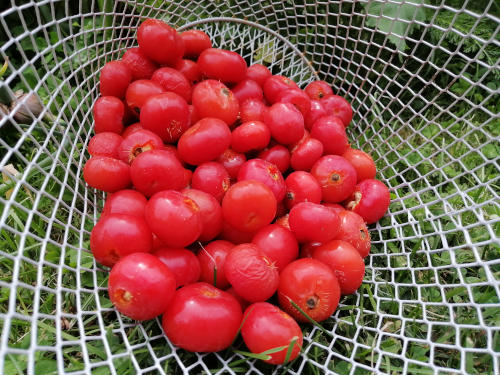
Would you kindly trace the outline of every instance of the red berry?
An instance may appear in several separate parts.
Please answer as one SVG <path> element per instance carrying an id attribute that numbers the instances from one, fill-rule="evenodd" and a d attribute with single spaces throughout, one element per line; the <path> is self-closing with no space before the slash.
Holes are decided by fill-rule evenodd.
<path id="1" fill-rule="evenodd" d="M 226 277 L 238 295 L 250 302 L 264 301 L 271 297 L 275 292 L 278 286 L 279 280 L 279 275 L 278 270 L 274 264 L 262 251 L 256 244 L 246 243 L 234 247 L 229 253 L 226 258 L 224 266 L 224 272 Z"/>
<path id="2" fill-rule="evenodd" d="M 124 127 L 123 120 L 125 109 L 123 102 L 118 98 L 111 96 L 102 96 L 94 104 L 93 110 L 94 120 L 94 130 L 96 134 L 104 132 L 111 132 L 121 134 Z"/>
<path id="3" fill-rule="evenodd" d="M 361 286 L 365 271 L 365 266 L 363 259 L 355 248 L 347 242 L 339 240 L 334 240 L 316 248 L 313 252 L 313 258 L 318 260 L 324 263 L 333 271 L 337 278 L 343 295 L 352 294 Z"/>
<path id="4" fill-rule="evenodd" d="M 141 79 L 150 79 L 152 75 L 157 68 L 157 65 L 147 57 L 140 48 L 136 47 L 127 50 L 122 57 L 122 61 L 127 65 L 131 72 L 133 81 Z"/>
<path id="5" fill-rule="evenodd" d="M 132 79 L 132 73 L 126 63 L 122 61 L 110 61 L 104 65 L 100 72 L 100 92 L 102 96 L 114 96 L 121 99 L 124 99 L 126 90 Z"/>
<path id="6" fill-rule="evenodd" d="M 141 50 L 150 59 L 159 64 L 165 64 L 173 67 L 182 57 L 184 53 L 184 43 L 181 37 L 176 30 L 161 20 L 155 19 L 146 19 L 139 27 L 137 33 L 137 40 Z"/>
<path id="7" fill-rule="evenodd" d="M 301 202 L 292 207 L 289 216 L 289 224 L 292 231 L 299 242 L 319 242 L 324 243 L 335 238 L 339 230 L 340 220 L 336 214 L 327 208 L 319 204 L 308 202 Z"/>
<path id="8" fill-rule="evenodd" d="M 88 151 L 91 156 L 105 156 L 117 159 L 118 157 L 118 149 L 123 139 L 121 135 L 111 132 L 103 132 L 98 134 L 97 134 L 90 139 L 88 146 Z"/>
<path id="9" fill-rule="evenodd" d="M 192 284 L 198 281 L 200 277 L 200 265 L 197 257 L 190 251 L 184 248 L 162 248 L 154 252 L 153 255 L 159 258 L 168 268 L 174 275 L 176 283 L 176 288 L 186 285 Z"/>
<path id="10" fill-rule="evenodd" d="M 327 113 L 327 115 L 331 115 L 340 117 L 345 127 L 349 125 L 352 119 L 353 115 L 352 107 L 348 101 L 344 98 L 340 96 L 336 95 L 329 95 L 321 99 L 321 102 Z"/>
<path id="11" fill-rule="evenodd" d="M 154 150 L 163 149 L 164 147 L 162 140 L 159 136 L 152 132 L 144 129 L 140 129 L 124 137 L 118 149 L 118 155 L 121 160 L 127 163 L 131 164 L 134 159 L 140 154 L 144 152 Z"/>
<path id="12" fill-rule="evenodd" d="M 109 298 L 118 311 L 127 316 L 135 320 L 149 320 L 158 316 L 164 312 L 175 294 L 175 278 L 171 271 L 156 257 L 150 254 L 140 253 L 136 253 L 127 256 L 119 261 L 112 269 L 109 276 L 108 287 Z"/>
<path id="13" fill-rule="evenodd" d="M 152 247 L 152 236 L 151 231 L 145 221 L 143 216 L 139 216 L 123 214 L 110 213 L 102 217 L 92 230 L 90 238 L 90 248 L 95 259 L 100 263 L 111 268 L 120 259 L 132 253 L 140 252 L 145 253 L 150 252 Z"/>
<path id="14" fill-rule="evenodd" d="M 132 163 L 130 172 L 132 181 L 136 189 L 148 197 L 158 192 L 169 189 L 178 190 L 184 188 L 184 169 L 176 157 L 171 152 L 164 150 L 154 150 L 142 153 L 136 157 Z"/>
<path id="15" fill-rule="evenodd" d="M 271 222 L 275 217 L 277 206 L 276 198 L 272 191 L 266 185 L 261 182 L 252 180 L 238 182 L 230 187 L 223 199 L 222 204 L 223 216 L 226 222 L 239 231 L 250 232 L 254 232 Z"/>
<path id="16" fill-rule="evenodd" d="M 378 180 L 372 179 L 366 179 L 357 184 L 351 196 L 345 203 L 346 208 L 358 214 L 369 224 L 374 223 L 384 216 L 390 204 L 390 194 L 389 190 L 385 184 Z"/>
<path id="17" fill-rule="evenodd" d="M 187 103 L 182 97 L 172 92 L 161 93 L 148 99 L 144 104 L 140 113 L 140 120 L 141 124 L 144 128 L 153 132 L 162 138 L 164 142 L 169 143 L 176 142 L 189 127 L 189 111 Z"/>
<path id="18" fill-rule="evenodd" d="M 184 42 L 185 49 L 184 50 L 184 57 L 196 59 L 203 51 L 212 47 L 212 44 L 209 36 L 204 32 L 200 30 L 188 30 L 181 33 L 180 35 Z"/>
<path id="19" fill-rule="evenodd" d="M 342 155 L 349 147 L 349 143 L 342 120 L 338 117 L 334 116 L 324 116 L 317 120 L 311 128 L 310 136 L 320 141 L 323 145 L 324 154 Z"/>
<path id="20" fill-rule="evenodd" d="M 331 203 L 341 202 L 350 196 L 354 190 L 357 178 L 355 169 L 347 160 L 340 156 L 334 155 L 327 155 L 319 159 L 313 166 L 310 173 L 317 179 L 322 189 L 322 196 L 324 201 Z"/>
<path id="21" fill-rule="evenodd" d="M 197 63 L 203 75 L 207 77 L 207 78 L 216 79 L 226 83 L 237 83 L 245 78 L 247 67 L 245 60 L 237 53 L 232 51 L 221 49 L 210 48 L 203 51 L 198 58 Z"/>
<path id="22" fill-rule="evenodd" d="M 272 136 L 275 140 L 284 145 L 289 145 L 298 142 L 303 137 L 304 131 L 304 122 L 302 114 L 295 107 L 295 106 L 289 103 L 275 103 L 264 112 L 263 121 L 269 128 Z"/>
<path id="23" fill-rule="evenodd" d="M 198 238 L 202 231 L 202 221 L 198 205 L 190 198 L 177 191 L 169 190 L 165 190 L 155 194 L 148 202 L 146 206 L 145 213 L 146 220 L 153 233 L 157 235 L 162 242 L 168 247 L 185 247 L 193 242 Z"/>
<path id="24" fill-rule="evenodd" d="M 83 176 L 86 183 L 93 188 L 107 192 L 112 193 L 128 187 L 131 183 L 130 166 L 122 161 L 113 158 L 102 156 L 94 156 L 87 161 L 83 169 Z"/>

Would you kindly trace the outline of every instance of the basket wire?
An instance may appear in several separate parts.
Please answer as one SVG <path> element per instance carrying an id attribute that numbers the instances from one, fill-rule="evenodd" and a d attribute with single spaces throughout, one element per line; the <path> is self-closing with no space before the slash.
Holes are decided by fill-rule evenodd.
<path id="1" fill-rule="evenodd" d="M 500 49 L 498 3 L 486 0 L 482 14 L 466 0 L 459 9 L 448 1 L 414 0 L 279 1 L 251 2 L 237 0 L 203 2 L 177 1 L 13 1 L 0 7 L 0 30 L 6 41 L 0 47 L 0 56 L 10 65 L 0 81 L 0 102 L 15 104 L 0 117 L 0 167 L 4 181 L 0 187 L 0 373 L 73 373 L 77 374 L 172 373 L 334 373 L 349 374 L 380 373 L 500 373 L 500 251 L 499 148 L 500 122 L 498 98 L 500 84 L 491 86 L 492 77 L 500 78 Z M 343 297 L 339 309 L 324 324 L 327 334 L 317 327 L 304 327 L 304 351 L 289 367 L 271 367 L 230 350 L 211 354 L 188 353 L 171 345 L 162 333 L 159 320 L 139 324 L 116 313 L 109 301 L 106 290 L 107 270 L 99 267 L 89 253 L 89 235 L 103 205 L 104 195 L 86 186 L 81 177 L 82 168 L 89 155 L 84 151 L 92 134 L 92 104 L 99 97 L 98 80 L 100 67 L 136 44 L 135 31 L 142 20 L 149 17 L 160 18 L 182 30 L 197 28 L 209 33 L 215 46 L 240 52 L 249 63 L 264 63 L 274 72 L 293 78 L 302 87 L 314 79 L 324 79 L 351 102 L 356 114 L 348 131 L 353 146 L 371 153 L 377 163 L 378 177 L 390 186 L 392 202 L 386 217 L 371 227 L 372 249 L 363 286 L 355 295 Z M 44 104 L 42 112 L 29 110 L 26 97 L 16 100 L 17 89 L 38 96 Z M 484 21 L 495 27 L 491 36 L 476 32 Z M 471 29 L 464 31 L 459 22 L 467 17 Z M 25 112 L 26 119 L 18 120 L 19 112 Z M 448 16 L 448 23 L 443 25 L 443 14 Z M 453 67 L 460 62 L 459 74 Z"/>

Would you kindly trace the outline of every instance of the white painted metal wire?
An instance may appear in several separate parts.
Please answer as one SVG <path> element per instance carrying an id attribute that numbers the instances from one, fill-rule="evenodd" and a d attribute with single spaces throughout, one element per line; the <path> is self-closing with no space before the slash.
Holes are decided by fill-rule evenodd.
<path id="1" fill-rule="evenodd" d="M 369 373 L 500 373 L 500 286 L 499 113 L 500 57 L 498 2 L 486 0 L 480 13 L 472 0 L 460 2 L 440 0 L 292 1 L 79 1 L 5 1 L 0 5 L 1 59 L 9 60 L 9 67 L 0 82 L 0 102 L 9 103 L 17 89 L 37 93 L 45 104 L 41 114 L 28 112 L 28 120 L 15 120 L 15 113 L 24 108 L 22 101 L 0 119 L 0 165 L 4 178 L 0 188 L 0 373 L 90 373 L 94 374 L 247 372 L 263 374 L 271 372 L 364 374 Z M 370 229 L 373 243 L 364 284 L 358 294 L 344 298 L 334 316 L 323 324 L 332 336 L 312 327 L 304 327 L 304 353 L 287 369 L 270 367 L 257 361 L 238 361 L 244 357 L 230 350 L 214 354 L 191 354 L 173 347 L 163 335 L 157 320 L 140 325 L 116 313 L 107 299 L 106 284 L 107 271 L 98 267 L 88 253 L 89 232 L 98 218 L 104 195 L 86 187 L 80 175 L 88 154 L 84 151 L 92 133 L 91 106 L 98 96 L 98 72 L 106 61 L 120 58 L 125 49 L 134 45 L 136 28 L 145 17 L 161 18 L 182 30 L 196 27 L 210 34 L 215 45 L 240 52 L 248 62 L 265 62 L 274 72 L 287 75 L 303 85 L 318 77 L 327 81 L 352 103 L 356 113 L 348 133 L 353 145 L 373 154 L 381 179 L 390 186 L 393 199 L 387 216 Z M 493 33 L 480 32 L 486 22 Z"/>

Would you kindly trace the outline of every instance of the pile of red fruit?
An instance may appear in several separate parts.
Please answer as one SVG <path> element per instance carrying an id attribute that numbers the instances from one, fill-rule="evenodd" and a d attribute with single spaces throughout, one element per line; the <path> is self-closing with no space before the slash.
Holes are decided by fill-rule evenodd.
<path id="1" fill-rule="evenodd" d="M 254 353 L 267 353 L 266 362 L 279 364 L 297 357 L 302 344 L 302 332 L 297 322 L 321 321 L 331 316 L 339 302 L 340 295 L 354 293 L 362 282 L 365 270 L 363 258 L 370 252 L 370 239 L 366 224 L 377 222 L 387 210 L 390 199 L 388 188 L 375 178 L 376 169 L 372 158 L 363 151 L 350 148 L 345 129 L 352 119 L 352 108 L 344 98 L 333 94 L 331 87 L 323 81 L 311 82 L 303 91 L 290 78 L 272 74 L 264 65 L 249 65 L 237 52 L 212 48 L 210 38 L 202 31 L 190 30 L 180 33 L 160 20 L 148 19 L 139 26 L 137 36 L 139 47 L 127 50 L 121 60 L 106 63 L 100 74 L 100 96 L 93 109 L 96 135 L 89 141 L 88 150 L 91 156 L 83 170 L 84 180 L 92 187 L 109 193 L 100 220 L 92 230 L 90 246 L 96 261 L 111 268 L 108 287 L 110 298 L 117 310 L 135 320 L 152 319 L 162 314 L 164 332 L 173 344 L 190 351 L 211 352 L 228 348 L 240 331 L 249 350 Z"/>

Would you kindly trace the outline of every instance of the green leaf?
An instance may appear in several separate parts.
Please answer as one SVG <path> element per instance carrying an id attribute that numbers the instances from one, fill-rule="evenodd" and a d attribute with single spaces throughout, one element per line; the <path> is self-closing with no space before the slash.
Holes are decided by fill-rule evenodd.
<path id="1" fill-rule="evenodd" d="M 367 17 L 367 25 L 376 29 L 381 32 L 389 34 L 386 37 L 397 47 L 399 51 L 404 51 L 407 47 L 405 40 L 405 35 L 410 35 L 419 26 L 411 21 L 415 20 L 422 21 L 426 20 L 425 8 L 421 6 L 427 0 L 392 0 L 393 2 L 382 3 L 374 0 L 369 0 L 364 6 Z"/>
<path id="2" fill-rule="evenodd" d="M 57 374 L 58 372 L 57 365 L 57 361 L 49 359 L 44 359 L 36 361 L 35 370 L 35 374 L 46 375 Z"/>

